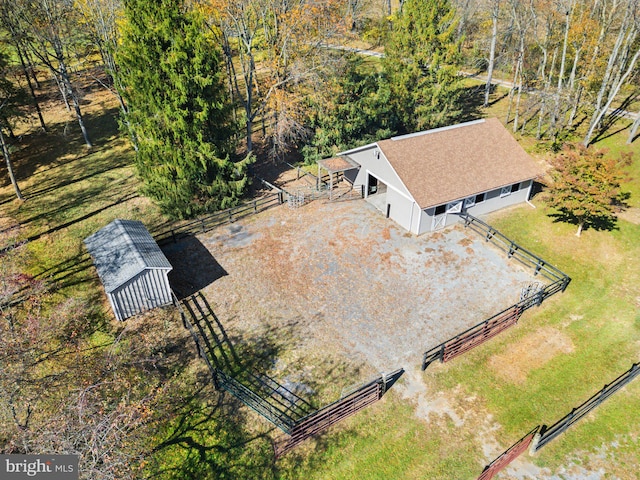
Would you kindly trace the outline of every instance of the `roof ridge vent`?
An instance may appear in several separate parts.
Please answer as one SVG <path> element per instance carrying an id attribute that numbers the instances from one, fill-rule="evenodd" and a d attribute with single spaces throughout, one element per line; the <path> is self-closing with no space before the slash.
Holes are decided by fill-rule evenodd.
<path id="1" fill-rule="evenodd" d="M 395 141 L 416 137 L 458 128 L 469 126 L 477 124 L 484 123 L 486 119 L 480 119 L 464 123 L 442 127 L 424 131 L 398 136 L 390 138 L 390 140 Z"/>

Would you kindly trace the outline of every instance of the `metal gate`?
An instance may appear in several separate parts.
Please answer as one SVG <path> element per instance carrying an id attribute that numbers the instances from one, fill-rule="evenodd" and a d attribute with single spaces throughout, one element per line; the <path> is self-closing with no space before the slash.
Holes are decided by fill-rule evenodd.
<path id="1" fill-rule="evenodd" d="M 290 435 L 281 437 L 274 442 L 274 449 L 276 458 L 285 454 L 307 439 L 327 429 L 331 426 L 354 414 L 379 400 L 390 386 L 405 372 L 402 368 L 389 374 L 381 376 L 339 399 L 335 402 L 299 420 L 291 430 Z"/>
<path id="2" fill-rule="evenodd" d="M 527 450 L 538 430 L 538 426 L 530 432 L 524 437 L 489 464 L 478 478 L 478 480 L 491 480 L 498 472 L 504 468 L 522 453 Z"/>
<path id="3" fill-rule="evenodd" d="M 506 329 L 517 323 L 524 310 L 522 303 L 524 302 L 519 302 L 466 331 L 450 339 L 425 353 L 423 357 L 422 370 L 425 370 L 433 361 L 438 360 L 445 362 L 454 358 L 472 349 L 497 335 Z"/>

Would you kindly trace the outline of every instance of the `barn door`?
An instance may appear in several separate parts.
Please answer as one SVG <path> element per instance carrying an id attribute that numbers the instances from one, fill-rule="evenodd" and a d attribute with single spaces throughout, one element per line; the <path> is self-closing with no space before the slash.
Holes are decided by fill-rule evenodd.
<path id="1" fill-rule="evenodd" d="M 461 213 L 463 205 L 463 200 L 454 202 L 448 203 L 446 207 L 445 212 L 439 215 L 434 215 L 432 222 L 432 231 L 434 231 L 443 228 L 446 224 L 447 215 L 450 213 Z"/>
<path id="2" fill-rule="evenodd" d="M 476 197 L 474 196 L 473 196 L 466 198 L 464 201 L 464 210 L 466 211 L 467 209 L 472 207 L 475 206 L 476 202 Z"/>

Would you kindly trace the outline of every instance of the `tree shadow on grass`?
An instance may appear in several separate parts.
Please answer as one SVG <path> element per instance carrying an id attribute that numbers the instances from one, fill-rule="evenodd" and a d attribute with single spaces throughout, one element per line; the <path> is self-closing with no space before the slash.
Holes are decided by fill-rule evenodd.
<path id="1" fill-rule="evenodd" d="M 31 131 L 9 142 L 12 150 L 12 159 L 18 183 L 25 179 L 30 178 L 38 171 L 44 171 L 61 166 L 87 156 L 104 148 L 108 148 L 108 143 L 119 135 L 117 120 L 118 111 L 117 107 L 83 114 L 91 140 L 94 145 L 93 149 L 87 149 L 81 134 L 77 121 L 71 118 L 65 122 L 53 123 L 48 125 L 50 132 L 46 135 L 36 128 Z M 3 177 L 1 186 L 8 185 L 8 180 Z"/>
<path id="2" fill-rule="evenodd" d="M 462 90 L 462 94 L 460 100 L 460 104 L 462 108 L 462 113 L 455 119 L 459 122 L 466 122 L 479 119 L 485 117 L 484 107 L 485 85 L 466 86 Z M 487 104 L 490 106 L 500 101 L 508 95 L 508 91 L 496 97 L 496 94 L 498 85 L 492 84 L 490 90 L 493 99 Z"/>
<path id="3" fill-rule="evenodd" d="M 462 110 L 456 119 L 456 121 L 461 123 L 479 119 L 484 117 L 485 115 L 482 110 L 484 101 L 484 96 L 485 86 L 469 86 L 467 87 L 463 87 L 459 101 Z"/>
<path id="4" fill-rule="evenodd" d="M 176 407 L 172 413 L 169 431 L 161 441 L 154 446 L 151 452 L 151 458 L 153 474 L 150 478 L 195 478 L 202 480 L 224 478 L 268 479 L 276 477 L 275 465 L 268 431 L 255 433 L 255 428 L 251 428 L 252 419 L 244 414 L 239 402 L 233 397 L 212 390 L 209 384 L 201 381 L 198 387 L 188 396 L 173 401 Z"/>
<path id="5" fill-rule="evenodd" d="M 640 93 L 636 92 L 631 92 L 622 102 L 619 107 L 604 117 L 599 128 L 590 143 L 592 144 L 610 137 L 629 128 L 629 125 L 625 125 L 612 132 L 610 130 L 619 120 L 627 118 L 625 116 L 626 110 L 640 97 Z"/>
<path id="6" fill-rule="evenodd" d="M 582 232 L 591 229 L 598 231 L 610 231 L 619 230 L 617 223 L 617 219 L 616 215 L 611 217 L 600 217 L 589 220 L 583 225 Z M 560 212 L 548 214 L 548 217 L 552 218 L 555 223 L 566 223 L 574 225 L 578 228 L 579 222 L 574 216 Z"/>
<path id="7" fill-rule="evenodd" d="M 99 158 L 91 162 L 91 166 L 88 172 L 81 168 L 78 169 L 79 176 L 68 175 L 61 181 L 57 181 L 56 177 L 50 179 L 45 183 L 40 183 L 33 187 L 28 187 L 21 190 L 23 194 L 28 201 L 37 197 L 54 193 L 56 190 L 85 181 L 106 173 L 112 170 L 124 167 L 129 164 L 129 159 L 121 155 Z M 89 153 L 68 162 L 69 164 L 74 162 L 83 160 L 90 155 Z"/>

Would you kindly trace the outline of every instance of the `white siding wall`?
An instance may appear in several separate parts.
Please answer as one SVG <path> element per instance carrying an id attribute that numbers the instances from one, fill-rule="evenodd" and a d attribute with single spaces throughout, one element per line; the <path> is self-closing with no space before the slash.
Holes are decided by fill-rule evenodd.
<path id="1" fill-rule="evenodd" d="M 347 152 L 350 158 L 362 166 L 357 172 L 351 171 L 348 176 L 357 190 L 365 186 L 365 195 L 369 175 L 376 177 L 379 181 L 387 185 L 386 200 L 387 205 L 391 205 L 390 212 L 390 217 L 406 229 L 418 235 L 432 230 L 435 211 L 435 207 L 423 210 L 418 207 L 412 196 L 377 146 L 373 145 Z M 480 215 L 523 202 L 529 199 L 532 181 L 521 182 L 519 191 L 501 197 L 502 188 L 486 192 L 484 201 L 469 207 L 467 211 L 473 215 Z M 449 212 L 439 228 L 453 224 L 458 221 L 458 216 Z M 375 154 L 379 151 L 379 156 Z"/>
<path id="2" fill-rule="evenodd" d="M 112 292 L 107 294 L 115 315 L 118 320 L 122 320 L 150 309 L 172 303 L 171 291 L 168 279 L 168 270 L 160 269 L 147 269 Z"/>
<path id="3" fill-rule="evenodd" d="M 488 213 L 513 205 L 525 202 L 529 199 L 532 181 L 531 180 L 524 182 L 520 182 L 520 190 L 501 197 L 502 189 L 498 189 L 486 192 L 484 201 L 476 204 L 466 209 L 467 212 L 475 216 Z M 421 215 L 418 234 L 431 231 L 435 208 L 430 208 L 421 211 Z M 453 214 L 447 214 L 446 221 L 442 226 L 446 226 L 454 224 L 459 221 L 457 215 Z"/>
<path id="4" fill-rule="evenodd" d="M 408 198 L 412 198 L 405 186 L 377 146 L 372 147 L 360 150 L 353 153 L 349 153 L 349 157 L 360 165 L 362 165 L 354 182 L 354 187 L 360 188 L 360 185 L 367 185 L 367 174 L 370 173 L 388 186 L 393 188 L 398 192 L 404 195 Z M 374 151 L 380 151 L 379 158 L 376 158 Z"/>
<path id="5" fill-rule="evenodd" d="M 411 231 L 415 231 L 417 227 L 413 220 L 417 217 L 413 212 L 420 210 L 403 183 L 398 176 L 380 150 L 375 145 L 358 151 L 349 153 L 349 157 L 356 162 L 361 165 L 353 182 L 355 189 L 365 188 L 365 196 L 367 192 L 368 175 L 372 175 L 387 186 L 386 197 L 386 204 L 390 206 L 389 214 L 391 218 L 404 228 Z M 379 151 L 379 158 L 375 155 Z"/>
<path id="6" fill-rule="evenodd" d="M 412 231 L 412 207 L 414 206 L 415 202 L 402 195 L 394 189 L 388 187 L 386 195 L 386 199 L 387 205 L 391 205 L 389 210 L 390 218 L 395 221 L 407 230 Z M 414 209 L 419 210 L 416 204 Z"/>

